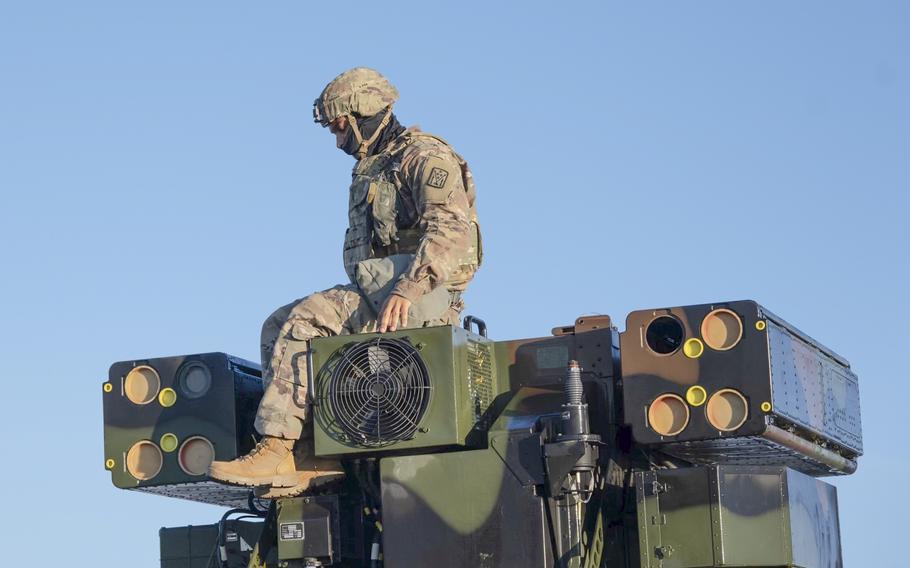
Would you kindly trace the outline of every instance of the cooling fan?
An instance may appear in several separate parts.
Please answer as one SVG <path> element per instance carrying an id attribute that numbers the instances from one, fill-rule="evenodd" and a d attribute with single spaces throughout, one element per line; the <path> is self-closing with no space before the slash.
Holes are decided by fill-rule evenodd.
<path id="1" fill-rule="evenodd" d="M 310 354 L 313 401 L 315 451 L 320 456 L 383 453 L 445 447 L 472 446 L 482 441 L 471 433 L 484 427 L 484 414 L 497 393 L 496 366 L 492 340 L 451 325 L 403 330 L 381 334 L 366 334 L 317 338 L 311 341 Z"/>
<path id="2" fill-rule="evenodd" d="M 326 405 L 327 414 L 332 417 L 336 429 L 340 430 L 349 441 L 364 447 L 381 447 L 404 440 L 412 439 L 427 409 L 432 389 L 428 370 L 417 349 L 406 339 L 388 339 L 378 337 L 368 341 L 359 342 L 337 352 L 321 394 L 322 404 Z"/>

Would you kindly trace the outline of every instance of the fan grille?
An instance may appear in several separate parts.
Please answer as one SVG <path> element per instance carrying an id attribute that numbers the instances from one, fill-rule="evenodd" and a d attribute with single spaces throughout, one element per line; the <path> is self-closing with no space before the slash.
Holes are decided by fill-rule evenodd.
<path id="1" fill-rule="evenodd" d="M 431 389 L 427 368 L 417 349 L 406 340 L 377 338 L 373 340 L 358 343 L 339 351 L 337 361 L 332 370 L 327 385 L 327 399 L 330 414 L 336 424 L 350 441 L 362 446 L 375 447 L 413 438 L 428 406 Z"/>

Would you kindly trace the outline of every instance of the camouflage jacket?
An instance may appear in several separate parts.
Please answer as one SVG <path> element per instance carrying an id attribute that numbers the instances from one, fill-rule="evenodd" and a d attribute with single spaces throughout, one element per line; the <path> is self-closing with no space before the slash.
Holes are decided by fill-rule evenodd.
<path id="1" fill-rule="evenodd" d="M 354 166 L 349 203 L 349 226 L 346 232 L 343 257 L 346 271 L 352 282 L 356 282 L 356 266 L 363 260 L 397 254 L 413 254 L 415 259 L 395 284 L 392 293 L 414 301 L 442 284 L 452 291 L 464 290 L 481 262 L 480 236 L 475 207 L 475 186 L 466 162 L 443 140 L 415 129 L 408 129 L 379 154 L 362 159 Z"/>

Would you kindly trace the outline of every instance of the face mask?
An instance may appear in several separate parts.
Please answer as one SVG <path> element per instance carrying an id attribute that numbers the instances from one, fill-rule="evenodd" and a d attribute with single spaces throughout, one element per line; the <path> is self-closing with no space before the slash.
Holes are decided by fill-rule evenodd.
<path id="1" fill-rule="evenodd" d="M 354 135 L 351 125 L 349 122 L 346 126 L 345 130 L 342 134 L 340 141 L 336 141 L 336 146 L 347 154 L 355 156 L 359 148 L 359 143 Z"/>
<path id="2" fill-rule="evenodd" d="M 390 135 L 397 135 L 402 130 L 392 114 L 391 106 L 385 112 L 369 117 L 360 117 L 350 116 L 345 130 L 342 134 L 340 139 L 336 141 L 336 146 L 343 151 L 359 160 L 370 154 L 371 150 L 379 142 L 383 134 Z M 387 129 L 390 123 L 394 124 L 392 129 Z"/>

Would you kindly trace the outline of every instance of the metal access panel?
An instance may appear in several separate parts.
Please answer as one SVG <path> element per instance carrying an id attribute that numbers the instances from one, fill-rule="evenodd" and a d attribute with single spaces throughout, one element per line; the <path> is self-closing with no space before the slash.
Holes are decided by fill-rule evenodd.
<path id="1" fill-rule="evenodd" d="M 278 561 L 307 560 L 318 561 L 325 565 L 330 565 L 339 558 L 341 549 L 340 535 L 339 498 L 335 495 L 323 495 L 277 500 L 277 523 L 276 530 L 278 542 Z"/>
<path id="2" fill-rule="evenodd" d="M 207 479 L 206 471 L 212 459 L 230 460 L 247 453 L 255 445 L 253 421 L 263 390 L 259 365 L 224 353 L 206 353 L 191 355 L 123 361 L 112 364 L 103 389 L 105 467 L 110 471 L 113 484 L 117 487 L 227 506 L 246 506 L 248 490 L 216 483 Z"/>
<path id="3" fill-rule="evenodd" d="M 430 567 L 439 568 L 461 568 L 469 566 L 489 568 L 510 568 L 518 566 L 549 568 L 553 566 L 543 499 L 535 495 L 533 486 L 510 469 L 497 451 L 490 449 L 385 458 L 381 460 L 381 480 L 384 566 L 391 568 Z M 527 461 L 534 467 L 533 459 Z"/>
<path id="4" fill-rule="evenodd" d="M 776 467 L 712 466 L 635 472 L 641 568 L 787 567 L 802 568 L 842 568 L 842 562 L 836 489 L 831 485 L 788 468 Z"/>
<path id="5" fill-rule="evenodd" d="M 637 443 L 662 446 L 661 450 L 694 463 L 788 466 L 813 475 L 853 473 L 856 458 L 863 453 L 858 380 L 846 360 L 752 300 L 635 311 L 628 316 L 626 329 L 621 335 L 621 363 L 625 420 Z"/>
<path id="6" fill-rule="evenodd" d="M 459 327 L 439 326 L 379 334 L 365 334 L 317 338 L 311 341 L 310 361 L 314 383 L 315 448 L 317 455 L 367 454 L 381 452 L 471 445 L 482 427 L 484 415 L 498 392 L 493 342 Z M 399 435 L 382 429 L 386 423 L 401 427 L 405 433 Z M 389 352 L 394 342 L 403 354 L 397 359 L 390 358 Z M 399 375 L 402 368 L 407 369 L 406 381 Z M 376 436 L 371 439 L 363 436 L 364 431 Z"/>
<path id="7" fill-rule="evenodd" d="M 250 555 L 258 540 L 263 527 L 263 523 L 238 520 L 228 520 L 224 522 L 223 537 L 225 557 L 223 562 L 218 548 L 219 524 L 208 525 L 161 528 L 159 532 L 161 568 L 210 568 L 214 566 L 221 566 L 225 568 L 246 568 L 250 559 Z"/>

